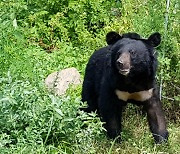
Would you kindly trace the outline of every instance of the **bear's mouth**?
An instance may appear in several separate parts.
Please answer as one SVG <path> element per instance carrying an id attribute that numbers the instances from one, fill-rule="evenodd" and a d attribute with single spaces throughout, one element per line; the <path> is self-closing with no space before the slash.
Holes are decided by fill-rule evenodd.
<path id="1" fill-rule="evenodd" d="M 126 76 L 129 74 L 130 70 L 131 69 L 119 69 L 119 73 Z"/>

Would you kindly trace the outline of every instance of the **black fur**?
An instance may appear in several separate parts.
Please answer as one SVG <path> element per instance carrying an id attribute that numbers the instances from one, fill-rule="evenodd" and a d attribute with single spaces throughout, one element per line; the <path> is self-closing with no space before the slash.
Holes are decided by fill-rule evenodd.
<path id="1" fill-rule="evenodd" d="M 168 133 L 166 129 L 165 119 L 163 113 L 158 93 L 159 93 L 156 86 L 155 77 L 157 65 L 157 60 L 156 55 L 154 51 L 154 47 L 159 46 L 161 39 L 159 33 L 155 33 L 151 35 L 148 39 L 142 39 L 139 34 L 135 33 L 126 33 L 121 36 L 115 32 L 111 32 L 106 35 L 106 40 L 109 46 L 100 49 L 93 53 L 87 65 L 83 84 L 82 97 L 83 102 L 87 101 L 88 107 L 83 110 L 87 112 L 96 111 L 102 118 L 105 123 L 105 127 L 110 138 L 114 138 L 120 135 L 121 129 L 121 125 L 122 111 L 123 107 L 128 103 L 121 100 L 116 96 L 115 91 L 116 89 L 127 92 L 131 93 L 136 92 L 147 90 L 153 88 L 153 95 L 150 99 L 143 102 L 140 102 L 132 100 L 127 101 L 138 105 L 143 105 L 145 110 L 146 110 L 151 132 L 152 132 L 156 143 L 160 143 L 168 138 Z M 129 74 L 125 76 L 119 73 L 116 64 L 117 57 L 124 52 L 129 52 L 131 57 L 131 68 Z"/>

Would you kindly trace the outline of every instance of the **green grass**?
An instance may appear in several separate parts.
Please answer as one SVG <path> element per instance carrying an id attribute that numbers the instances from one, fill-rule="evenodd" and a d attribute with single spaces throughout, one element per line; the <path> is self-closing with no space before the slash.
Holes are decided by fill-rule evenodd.
<path id="1" fill-rule="evenodd" d="M 97 153 L 101 154 L 136 153 L 163 153 L 176 154 L 180 153 L 180 148 L 179 144 L 180 140 L 179 98 L 179 77 L 180 73 L 179 52 L 179 43 L 178 6 L 175 0 L 170 1 L 170 7 L 166 13 L 166 1 L 162 0 L 157 3 L 156 1 L 134 1 L 130 0 L 119 2 L 99 0 L 101 1 L 92 0 L 90 4 L 89 0 L 79 1 L 79 5 L 73 5 L 74 1 L 70 0 L 68 7 L 65 1 L 59 2 L 51 0 L 45 5 L 43 1 L 31 1 L 17 0 L 16 2 L 8 0 L 0 2 L 0 30 L 0 132 L 0 153 L 71 153 Z M 93 51 L 105 45 L 105 34 L 111 30 L 115 30 L 121 33 L 131 31 L 135 31 L 146 37 L 151 33 L 156 31 L 160 31 L 163 39 L 162 43 L 157 50 L 159 53 L 159 68 L 157 78 L 161 83 L 163 90 L 163 101 L 168 127 L 170 134 L 168 143 L 160 145 L 155 145 L 147 123 L 146 117 L 139 111 L 138 107 L 129 105 L 123 115 L 123 123 L 122 142 L 120 143 L 107 139 L 105 131 L 100 120 L 95 113 L 87 114 L 79 111 L 79 107 L 84 106 L 81 102 L 81 85 L 77 87 L 69 89 L 65 96 L 58 97 L 47 91 L 43 81 L 47 75 L 55 71 L 70 67 L 76 67 L 81 74 L 81 78 L 83 79 L 85 67 L 89 58 Z M 165 20 L 165 14 L 168 14 L 168 28 L 166 31 L 164 26 Z M 16 18 L 18 27 L 12 26 Z M 55 10 L 51 9 L 53 5 L 57 6 Z"/>

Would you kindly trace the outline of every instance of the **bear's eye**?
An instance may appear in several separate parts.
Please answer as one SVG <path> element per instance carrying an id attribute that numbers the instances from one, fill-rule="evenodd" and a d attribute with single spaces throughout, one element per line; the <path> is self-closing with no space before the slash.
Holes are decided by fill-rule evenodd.
<path id="1" fill-rule="evenodd" d="M 136 56 L 136 52 L 133 50 L 131 50 L 129 51 L 132 57 L 135 57 Z"/>

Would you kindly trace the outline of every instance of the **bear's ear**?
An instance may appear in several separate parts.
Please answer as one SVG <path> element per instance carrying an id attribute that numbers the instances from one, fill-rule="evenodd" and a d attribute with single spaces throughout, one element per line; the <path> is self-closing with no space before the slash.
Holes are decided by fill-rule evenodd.
<path id="1" fill-rule="evenodd" d="M 156 47 L 160 44 L 161 40 L 161 37 L 160 33 L 156 32 L 154 33 L 149 37 L 147 41 L 148 41 L 148 42 L 151 46 Z"/>
<path id="2" fill-rule="evenodd" d="M 108 45 L 114 44 L 115 43 L 122 38 L 119 34 L 113 31 L 112 31 L 108 33 L 107 33 L 106 37 L 106 41 Z"/>

